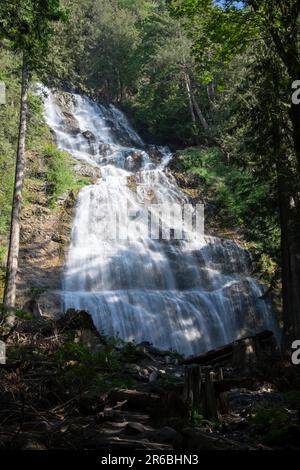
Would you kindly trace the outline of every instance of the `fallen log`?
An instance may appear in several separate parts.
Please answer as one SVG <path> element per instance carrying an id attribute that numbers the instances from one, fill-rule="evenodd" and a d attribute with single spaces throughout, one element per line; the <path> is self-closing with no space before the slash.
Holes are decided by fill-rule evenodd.
<path id="1" fill-rule="evenodd" d="M 197 364 L 202 366 L 209 365 L 229 365 L 238 368 L 242 368 L 255 363 L 265 356 L 271 356 L 275 354 L 279 354 L 279 349 L 273 332 L 269 331 L 264 331 L 256 335 L 243 338 L 221 347 L 196 356 L 188 358 L 182 362 L 185 365 Z"/>

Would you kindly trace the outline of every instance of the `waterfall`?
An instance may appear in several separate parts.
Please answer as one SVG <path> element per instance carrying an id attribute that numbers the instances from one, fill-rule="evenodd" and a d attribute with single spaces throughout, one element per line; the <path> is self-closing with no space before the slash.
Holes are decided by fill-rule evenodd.
<path id="1" fill-rule="evenodd" d="M 265 329 L 276 330 L 269 303 L 262 296 L 266 288 L 251 278 L 252 262 L 249 253 L 230 240 L 200 235 L 189 238 L 160 240 L 149 237 L 147 219 L 143 217 L 149 204 L 188 204 L 187 198 L 180 190 L 175 181 L 165 170 L 172 156 L 168 148 L 147 146 L 131 126 L 124 114 L 114 106 L 102 106 L 83 96 L 44 90 L 45 115 L 48 124 L 53 131 L 58 146 L 80 160 L 101 169 L 101 178 L 94 184 L 83 188 L 79 193 L 68 255 L 66 261 L 62 296 L 65 310 L 72 308 L 88 311 L 99 331 L 112 336 L 118 336 L 127 341 L 149 341 L 159 348 L 175 350 L 185 355 L 196 354 Z M 127 239 L 114 236 L 112 214 L 126 214 L 118 219 L 118 229 L 127 229 Z M 136 214 L 141 218 L 141 235 L 137 236 L 135 229 L 131 228 Z"/>

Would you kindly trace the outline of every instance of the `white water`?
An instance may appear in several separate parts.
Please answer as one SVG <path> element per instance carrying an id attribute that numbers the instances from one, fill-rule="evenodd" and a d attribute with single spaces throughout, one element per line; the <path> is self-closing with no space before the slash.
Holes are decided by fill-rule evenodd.
<path id="1" fill-rule="evenodd" d="M 252 264 L 249 254 L 232 241 L 210 237 L 199 237 L 191 241 L 154 241 L 145 234 L 137 239 L 135 232 L 129 229 L 129 240 L 124 241 L 112 238 L 106 225 L 114 209 L 125 209 L 129 206 L 136 213 L 143 214 L 149 203 L 188 203 L 186 196 L 180 191 L 172 177 L 166 175 L 165 167 L 172 157 L 168 149 L 159 148 L 151 152 L 132 128 L 123 113 L 113 106 L 107 107 L 99 106 L 87 98 L 77 95 L 55 95 L 49 91 L 44 100 L 46 120 L 53 130 L 58 146 L 78 159 L 100 168 L 102 176 L 95 185 L 85 187 L 79 194 L 68 256 L 66 262 L 63 295 L 65 310 L 72 308 L 88 311 L 92 315 L 95 325 L 101 332 L 135 342 L 149 341 L 159 348 L 176 350 L 186 355 L 195 354 L 224 344 L 240 337 L 267 329 L 275 329 L 274 323 L 269 304 L 261 298 L 265 288 L 256 283 L 251 277 Z M 129 215 L 122 223 L 129 227 L 132 221 Z M 129 181 L 134 182 L 134 188 L 130 189 Z"/>

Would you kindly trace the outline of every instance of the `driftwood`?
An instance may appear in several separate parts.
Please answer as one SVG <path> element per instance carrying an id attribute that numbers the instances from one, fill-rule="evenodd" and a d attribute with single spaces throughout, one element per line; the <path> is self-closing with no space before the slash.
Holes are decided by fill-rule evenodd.
<path id="1" fill-rule="evenodd" d="M 221 415 L 229 412 L 227 396 L 227 392 L 234 388 L 252 388 L 255 381 L 249 372 L 258 367 L 259 364 L 279 353 L 278 347 L 273 333 L 269 331 L 265 331 L 255 336 L 241 339 L 225 346 L 194 357 L 189 358 L 182 363 L 186 365 L 185 372 L 185 379 L 182 399 L 188 405 L 189 409 L 197 412 L 207 419 L 213 421 L 217 421 L 221 419 Z M 240 370 L 237 377 L 224 378 L 223 369 L 220 365 L 231 366 L 233 369 Z"/>
<path id="2" fill-rule="evenodd" d="M 265 331 L 254 336 L 244 338 L 214 350 L 212 350 L 200 355 L 191 357 L 183 361 L 183 365 L 198 364 L 203 366 L 208 365 L 217 365 L 215 364 L 228 365 L 238 368 L 243 368 L 247 365 L 250 365 L 256 363 L 261 359 L 267 356 L 271 356 L 279 353 L 278 347 L 273 332 L 269 331 Z"/>

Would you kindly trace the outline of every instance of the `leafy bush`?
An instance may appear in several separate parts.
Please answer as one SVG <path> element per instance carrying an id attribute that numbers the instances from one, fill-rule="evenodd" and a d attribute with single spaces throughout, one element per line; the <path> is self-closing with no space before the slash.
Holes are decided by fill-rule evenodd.
<path id="1" fill-rule="evenodd" d="M 61 151 L 58 147 L 53 144 L 46 144 L 43 149 L 43 155 L 46 165 L 46 169 L 47 193 L 49 197 L 50 206 L 54 207 L 58 199 L 67 192 L 74 191 L 78 191 L 83 186 L 90 182 L 89 178 L 85 177 L 81 177 L 77 178 L 73 171 L 72 157 L 66 152 Z"/>
<path id="2" fill-rule="evenodd" d="M 259 181 L 250 169 L 242 169 L 233 165 L 226 165 L 218 148 L 190 148 L 180 153 L 175 160 L 176 169 L 187 174 L 200 177 L 202 184 L 205 189 L 205 194 L 213 203 L 217 210 L 219 219 L 223 227 L 235 227 L 241 229 L 246 239 L 250 244 L 258 264 L 259 270 L 265 274 L 265 279 L 270 281 L 276 272 L 280 248 L 280 235 L 277 210 L 273 206 L 272 181 Z"/>
<path id="3" fill-rule="evenodd" d="M 43 148 L 43 152 L 46 164 L 46 170 L 47 192 L 50 197 L 50 205 L 53 206 L 60 196 L 61 196 L 67 191 L 71 189 L 75 186 L 75 182 L 73 173 L 71 167 L 70 159 L 68 154 L 59 150 L 56 146 L 52 144 L 48 144 Z"/>
<path id="4" fill-rule="evenodd" d="M 73 341 L 69 341 L 62 346 L 55 352 L 54 357 L 60 371 L 62 383 L 67 387 L 77 388 L 77 387 L 86 389 L 92 387 L 101 388 L 102 378 L 107 380 L 116 372 L 120 370 L 120 363 L 119 358 L 113 343 L 109 341 L 104 345 L 103 351 L 96 353 L 92 353 L 88 348 L 81 344 Z M 102 384 L 104 389 L 106 384 Z"/>

